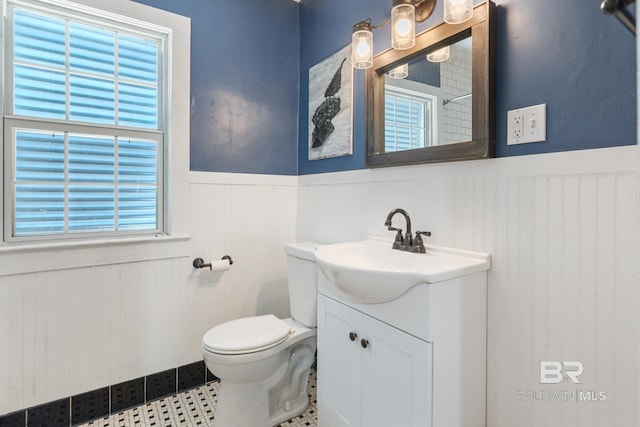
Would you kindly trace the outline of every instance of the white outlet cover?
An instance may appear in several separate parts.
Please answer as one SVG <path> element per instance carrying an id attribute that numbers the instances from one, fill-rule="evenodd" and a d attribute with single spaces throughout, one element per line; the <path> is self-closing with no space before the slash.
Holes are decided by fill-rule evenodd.
<path id="1" fill-rule="evenodd" d="M 510 145 L 546 141 L 546 104 L 540 104 L 534 106 L 508 111 L 507 124 L 507 144 Z"/>

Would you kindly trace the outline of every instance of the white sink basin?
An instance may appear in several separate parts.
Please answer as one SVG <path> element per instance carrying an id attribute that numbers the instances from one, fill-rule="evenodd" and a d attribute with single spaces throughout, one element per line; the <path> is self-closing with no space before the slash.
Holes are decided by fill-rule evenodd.
<path id="1" fill-rule="evenodd" d="M 426 245 L 427 254 L 418 254 L 392 249 L 392 240 L 371 238 L 362 241 L 319 246 L 315 253 L 317 265 L 331 283 L 358 302 L 371 304 L 387 302 L 397 298 L 416 285 L 426 283 L 431 284 L 490 269 L 490 256 L 486 254 Z"/>

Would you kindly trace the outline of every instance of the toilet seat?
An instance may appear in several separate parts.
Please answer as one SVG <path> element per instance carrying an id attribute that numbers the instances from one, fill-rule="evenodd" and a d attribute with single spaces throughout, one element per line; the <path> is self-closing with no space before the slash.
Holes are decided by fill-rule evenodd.
<path id="1" fill-rule="evenodd" d="M 209 330 L 203 338 L 203 348 L 213 353 L 221 354 L 238 355 L 259 352 L 273 347 L 281 343 L 287 339 L 292 330 L 291 326 L 286 323 L 272 314 L 268 315 L 249 317 L 229 321 L 219 325 Z"/>

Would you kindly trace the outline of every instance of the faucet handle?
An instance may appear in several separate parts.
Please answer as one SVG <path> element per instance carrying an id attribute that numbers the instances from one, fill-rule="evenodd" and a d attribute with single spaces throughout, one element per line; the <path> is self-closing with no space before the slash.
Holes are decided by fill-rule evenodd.
<path id="1" fill-rule="evenodd" d="M 413 251 L 415 252 L 422 253 L 426 253 L 426 250 L 424 246 L 423 240 L 421 236 L 423 235 L 428 237 L 431 236 L 431 232 L 427 231 L 426 232 L 422 231 L 416 231 L 416 235 L 413 244 Z"/>
<path id="2" fill-rule="evenodd" d="M 397 228 L 390 226 L 388 226 L 388 230 L 395 231 L 397 231 L 395 238 L 394 237 L 393 249 L 398 249 L 404 245 L 404 240 L 401 228 Z"/>

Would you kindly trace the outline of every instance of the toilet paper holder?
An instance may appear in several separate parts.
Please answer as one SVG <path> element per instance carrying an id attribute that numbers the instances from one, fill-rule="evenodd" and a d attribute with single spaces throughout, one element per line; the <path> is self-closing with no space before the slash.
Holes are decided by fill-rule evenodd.
<path id="1" fill-rule="evenodd" d="M 194 268 L 198 269 L 206 267 L 209 267 L 211 271 L 212 270 L 213 270 L 211 262 L 205 264 L 203 258 L 198 258 L 194 259 L 192 264 Z M 226 255 L 221 258 L 221 260 L 228 260 L 230 265 L 234 264 L 232 258 L 228 255 Z"/>

